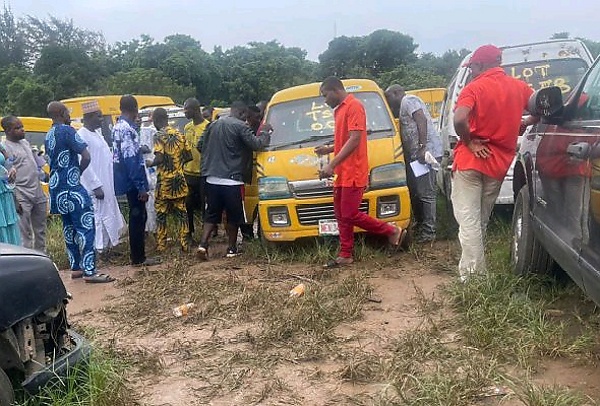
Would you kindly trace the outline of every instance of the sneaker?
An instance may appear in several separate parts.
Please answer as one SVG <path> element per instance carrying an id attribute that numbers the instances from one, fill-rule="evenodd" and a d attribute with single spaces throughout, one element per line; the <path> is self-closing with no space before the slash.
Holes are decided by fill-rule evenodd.
<path id="1" fill-rule="evenodd" d="M 234 247 L 230 247 L 227 249 L 226 256 L 228 258 L 232 258 L 236 257 L 241 254 L 240 253 L 238 250 L 238 249 L 235 245 Z"/>
<path id="2" fill-rule="evenodd" d="M 142 267 L 146 266 L 146 267 L 159 265 L 162 263 L 162 259 L 159 257 L 149 257 L 151 258 L 147 258 L 144 262 L 140 263 L 136 263 L 132 264 L 132 266 L 137 267 Z"/>
<path id="3" fill-rule="evenodd" d="M 208 260 L 208 249 L 207 247 L 199 246 L 197 250 L 196 255 L 197 259 L 200 260 L 204 261 Z"/>

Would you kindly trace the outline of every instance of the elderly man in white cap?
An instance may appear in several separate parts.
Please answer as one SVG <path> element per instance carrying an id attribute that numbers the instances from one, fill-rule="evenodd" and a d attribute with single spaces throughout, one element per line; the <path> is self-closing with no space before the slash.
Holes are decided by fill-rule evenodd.
<path id="1" fill-rule="evenodd" d="M 95 247 L 97 251 L 108 254 L 109 249 L 119 244 L 126 225 L 115 196 L 112 159 L 112 153 L 104 138 L 101 130 L 102 120 L 102 113 L 98 102 L 94 100 L 82 104 L 84 125 L 78 132 L 79 136 L 87 143 L 89 152 L 91 156 L 91 163 L 81 177 L 81 182 L 92 198 L 94 209 L 96 234 L 95 239 Z"/>

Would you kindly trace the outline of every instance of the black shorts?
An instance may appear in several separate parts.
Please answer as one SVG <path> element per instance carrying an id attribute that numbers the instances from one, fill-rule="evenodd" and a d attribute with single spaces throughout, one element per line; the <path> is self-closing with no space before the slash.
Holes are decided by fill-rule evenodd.
<path id="1" fill-rule="evenodd" d="M 219 185 L 213 184 L 206 182 L 206 193 L 207 207 L 204 216 L 204 222 L 212 224 L 219 224 L 222 219 L 222 212 L 226 212 L 228 224 L 236 225 L 245 224 L 245 219 L 242 190 L 243 185 Z"/>

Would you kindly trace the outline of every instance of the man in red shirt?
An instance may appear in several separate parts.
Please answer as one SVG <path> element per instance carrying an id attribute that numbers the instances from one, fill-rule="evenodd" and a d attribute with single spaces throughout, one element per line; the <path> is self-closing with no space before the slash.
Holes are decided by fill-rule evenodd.
<path id="1" fill-rule="evenodd" d="M 368 183 L 368 176 L 369 172 L 367 150 L 367 134 L 365 109 L 359 100 L 352 95 L 347 93 L 340 79 L 333 77 L 329 77 L 322 82 L 320 90 L 327 104 L 334 109 L 335 126 L 334 139 L 334 146 L 320 146 L 315 149 L 316 155 L 324 155 L 334 152 L 334 157 L 320 172 L 320 176 L 326 178 L 335 175 L 334 184 L 334 209 L 339 231 L 340 243 L 340 249 L 337 258 L 324 266 L 330 268 L 346 265 L 353 262 L 354 232 L 354 227 L 358 227 L 368 232 L 376 234 L 386 235 L 390 244 L 396 247 L 400 244 L 405 231 L 398 227 L 375 219 L 359 211 L 359 207 L 362 200 L 363 193 Z"/>
<path id="2" fill-rule="evenodd" d="M 485 274 L 484 237 L 488 221 L 504 178 L 516 153 L 517 141 L 522 121 L 522 114 L 533 91 L 526 83 L 508 76 L 501 67 L 502 50 L 492 45 L 483 45 L 474 52 L 468 64 L 471 70 L 473 79 L 460 93 L 455 109 L 454 124 L 457 135 L 461 138 L 454 151 L 452 199 L 455 217 L 459 225 L 459 235 L 462 251 L 459 267 L 461 281 L 466 281 L 471 274 Z"/>

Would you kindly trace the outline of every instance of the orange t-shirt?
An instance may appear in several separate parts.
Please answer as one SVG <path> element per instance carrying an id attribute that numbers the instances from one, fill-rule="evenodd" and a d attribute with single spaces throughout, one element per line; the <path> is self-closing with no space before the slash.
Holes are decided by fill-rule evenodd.
<path id="1" fill-rule="evenodd" d="M 360 131 L 360 141 L 358 147 L 342 162 L 336 166 L 334 171 L 336 175 L 335 186 L 340 187 L 366 187 L 368 183 L 368 174 L 369 170 L 368 165 L 367 144 L 366 115 L 364 107 L 360 101 L 350 94 L 336 107 L 334 114 L 335 121 L 334 144 L 334 154 L 337 155 L 348 140 L 350 131 Z"/>
<path id="2" fill-rule="evenodd" d="M 477 158 L 466 145 L 459 141 L 454 152 L 454 170 L 475 170 L 493 178 L 500 180 L 504 178 L 515 156 L 522 115 L 527 106 L 528 101 L 533 91 L 526 83 L 506 75 L 502 68 L 498 67 L 487 70 L 477 77 L 462 90 L 457 101 L 456 108 L 463 106 L 471 109 L 469 120 L 471 138 L 488 140 L 487 145 L 493 154 L 487 158 Z"/>

